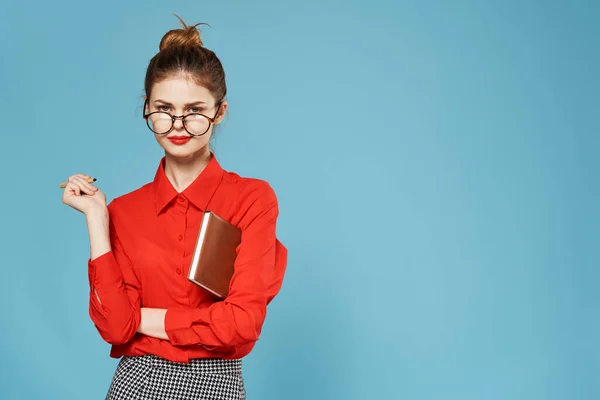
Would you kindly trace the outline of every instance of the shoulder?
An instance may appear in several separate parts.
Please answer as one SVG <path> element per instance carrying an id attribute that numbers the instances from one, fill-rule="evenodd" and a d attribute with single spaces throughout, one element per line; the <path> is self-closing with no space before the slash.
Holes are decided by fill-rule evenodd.
<path id="1" fill-rule="evenodd" d="M 111 215 L 118 214 L 132 214 L 136 211 L 142 211 L 147 207 L 151 207 L 153 204 L 153 193 L 151 189 L 152 185 L 150 182 L 141 187 L 130 192 L 116 197 L 108 204 L 109 211 Z"/>
<path id="2" fill-rule="evenodd" d="M 274 190 L 270 183 L 263 179 L 252 177 L 243 177 L 236 173 L 226 171 L 223 182 L 224 190 L 227 196 L 231 196 L 232 200 L 233 214 L 233 221 L 239 226 L 243 228 L 258 218 L 263 218 L 276 219 L 279 213 L 278 199 Z"/>
<path id="3" fill-rule="evenodd" d="M 224 182 L 223 182 L 228 191 L 234 192 L 237 196 L 237 202 L 240 203 L 251 201 L 258 201 L 263 204 L 270 205 L 277 204 L 277 196 L 272 186 L 266 180 L 253 177 L 245 177 L 233 172 L 225 171 Z"/>

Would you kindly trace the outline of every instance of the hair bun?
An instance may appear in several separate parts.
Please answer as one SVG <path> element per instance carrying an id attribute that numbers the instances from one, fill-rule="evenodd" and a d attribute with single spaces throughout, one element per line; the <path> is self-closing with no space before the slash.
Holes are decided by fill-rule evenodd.
<path id="1" fill-rule="evenodd" d="M 184 29 L 176 29 L 168 31 L 161 40 L 159 46 L 159 50 L 162 51 L 169 47 L 190 46 L 197 46 L 202 47 L 203 43 L 201 39 L 200 31 L 196 27 L 202 24 L 209 25 L 205 23 L 199 23 L 193 26 L 187 26 L 183 20 L 178 16 L 173 14 L 178 18 Z"/>

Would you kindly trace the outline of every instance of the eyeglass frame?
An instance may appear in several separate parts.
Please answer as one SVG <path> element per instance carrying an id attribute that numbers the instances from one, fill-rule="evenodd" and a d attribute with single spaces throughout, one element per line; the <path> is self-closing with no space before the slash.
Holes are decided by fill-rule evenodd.
<path id="1" fill-rule="evenodd" d="M 169 133 L 174 129 L 175 121 L 181 119 L 183 127 L 187 133 L 193 136 L 197 137 L 205 135 L 210 129 L 211 125 L 214 125 L 221 106 L 222 102 L 215 103 L 215 106 L 218 106 L 214 117 L 210 117 L 201 113 L 191 113 L 179 116 L 173 115 L 170 113 L 162 111 L 156 111 L 146 114 L 145 111 L 148 104 L 148 100 L 146 99 L 144 104 L 143 113 L 143 117 L 146 121 L 148 127 L 154 134 L 159 135 L 165 135 Z M 150 115 L 159 113 L 166 114 L 171 117 L 172 123 L 171 128 L 167 131 L 163 133 L 157 133 L 150 127 L 148 119 Z M 185 122 L 185 118 L 191 115 L 199 115 L 207 119 L 209 122 L 208 126 L 205 132 L 201 134 L 194 134 L 190 132 L 187 128 Z"/>

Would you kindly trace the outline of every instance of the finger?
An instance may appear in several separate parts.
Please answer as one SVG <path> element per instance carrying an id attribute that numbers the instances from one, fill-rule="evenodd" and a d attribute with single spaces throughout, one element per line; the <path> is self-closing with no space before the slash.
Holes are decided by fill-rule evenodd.
<path id="1" fill-rule="evenodd" d="M 93 184 L 88 181 L 89 177 L 90 176 L 83 175 L 81 176 L 77 176 L 74 180 L 80 183 L 85 187 L 90 189 L 91 190 L 96 191 L 97 189 Z"/>
<path id="2" fill-rule="evenodd" d="M 91 189 L 94 193 L 98 191 L 99 189 L 95 186 L 93 182 L 90 182 L 91 177 L 87 175 L 84 175 L 84 177 L 83 181 L 85 185 Z"/>
<path id="3" fill-rule="evenodd" d="M 75 174 L 71 176 L 68 179 L 69 182 L 73 180 L 78 177 L 83 179 L 86 180 L 92 177 L 88 176 L 90 175 L 82 174 Z"/>
<path id="4" fill-rule="evenodd" d="M 75 193 L 75 194 L 79 196 L 84 194 L 88 194 L 88 190 L 85 186 L 85 182 L 80 179 L 81 178 L 75 177 L 71 183 L 73 186 Z"/>
<path id="5" fill-rule="evenodd" d="M 94 195 L 95 191 L 92 185 L 85 181 L 85 179 L 80 177 L 75 177 L 72 183 L 76 184 L 80 187 L 81 192 L 90 195 Z"/>
<path id="6" fill-rule="evenodd" d="M 80 196 L 81 194 L 81 188 L 77 182 L 73 180 L 73 181 L 68 182 L 68 183 L 65 189 L 65 194 L 68 193 L 69 193 L 76 196 Z"/>
<path id="7" fill-rule="evenodd" d="M 67 182 L 59 184 L 60 188 L 66 189 L 67 184 L 72 181 L 79 177 L 82 178 L 87 182 L 88 182 L 92 179 L 89 175 L 81 174 L 76 174 L 68 177 Z"/>

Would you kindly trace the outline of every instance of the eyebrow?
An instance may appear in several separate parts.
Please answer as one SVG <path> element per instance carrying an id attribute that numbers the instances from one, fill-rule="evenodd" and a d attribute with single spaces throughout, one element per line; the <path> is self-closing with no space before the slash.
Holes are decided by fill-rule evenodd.
<path id="1" fill-rule="evenodd" d="M 206 104 L 205 102 L 201 101 L 195 101 L 197 102 L 187 103 L 183 106 L 186 107 L 202 104 Z M 159 102 L 164 104 L 166 105 L 173 106 L 173 104 L 163 100 L 158 99 L 153 102 L 155 103 Z"/>

